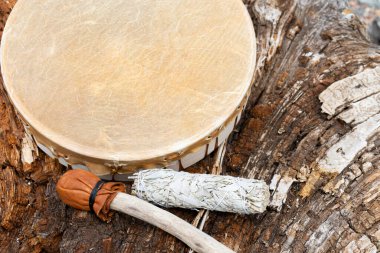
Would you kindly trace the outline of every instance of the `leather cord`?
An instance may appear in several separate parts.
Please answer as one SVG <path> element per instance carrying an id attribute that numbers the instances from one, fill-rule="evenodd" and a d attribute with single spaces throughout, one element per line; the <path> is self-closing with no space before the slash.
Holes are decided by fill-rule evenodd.
<path id="1" fill-rule="evenodd" d="M 95 202 L 95 199 L 99 190 L 101 189 L 105 182 L 101 180 L 99 181 L 98 181 L 92 190 L 89 198 L 89 205 L 91 212 L 94 212 L 93 206 Z"/>

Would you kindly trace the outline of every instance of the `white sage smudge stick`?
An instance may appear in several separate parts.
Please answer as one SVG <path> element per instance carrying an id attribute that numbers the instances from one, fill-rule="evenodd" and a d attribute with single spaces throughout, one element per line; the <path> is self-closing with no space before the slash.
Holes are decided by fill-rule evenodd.
<path id="1" fill-rule="evenodd" d="M 131 178 L 134 182 L 132 189 L 132 193 L 138 197 L 164 207 L 177 207 L 191 209 L 203 209 L 244 214 L 260 213 L 265 211 L 268 204 L 270 195 L 268 186 L 264 181 L 226 176 L 203 174 L 193 174 L 164 169 L 154 169 L 152 170 L 144 170 L 134 174 Z"/>

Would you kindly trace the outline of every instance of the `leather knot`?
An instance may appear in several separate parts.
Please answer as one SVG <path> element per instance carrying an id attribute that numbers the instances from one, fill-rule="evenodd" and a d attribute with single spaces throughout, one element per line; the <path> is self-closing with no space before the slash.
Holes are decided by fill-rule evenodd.
<path id="1" fill-rule="evenodd" d="M 83 170 L 71 170 L 62 175 L 57 184 L 56 189 L 61 200 L 66 204 L 74 208 L 87 211 L 91 211 L 90 202 L 90 198 L 93 202 L 93 211 L 102 221 L 109 221 L 114 213 L 110 209 L 110 204 L 118 192 L 125 192 L 126 188 L 125 184 L 118 182 L 105 182 L 98 190 L 96 195 L 91 199 L 90 196 L 100 179 L 90 172 Z"/>

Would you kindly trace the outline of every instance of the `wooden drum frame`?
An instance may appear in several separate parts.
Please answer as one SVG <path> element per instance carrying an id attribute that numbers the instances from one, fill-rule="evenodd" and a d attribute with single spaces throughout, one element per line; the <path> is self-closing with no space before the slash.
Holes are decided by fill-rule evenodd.
<path id="1" fill-rule="evenodd" d="M 61 164 L 88 170 L 105 179 L 124 180 L 126 175 L 140 169 L 159 168 L 164 167 L 179 170 L 188 167 L 204 158 L 226 140 L 239 120 L 250 95 L 256 59 L 256 41 L 252 21 L 243 3 L 239 0 L 206 1 L 200 0 L 117 0 L 105 3 L 89 0 L 78 1 L 36 0 L 19 0 L 11 13 L 4 30 L 1 46 L 1 68 L 5 88 L 20 117 L 40 148 L 50 156 L 59 159 Z"/>

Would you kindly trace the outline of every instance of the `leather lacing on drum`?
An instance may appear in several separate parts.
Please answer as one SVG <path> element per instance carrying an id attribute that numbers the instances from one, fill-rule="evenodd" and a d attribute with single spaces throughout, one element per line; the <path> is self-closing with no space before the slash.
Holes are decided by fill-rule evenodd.
<path id="1" fill-rule="evenodd" d="M 236 109 L 234 113 L 227 119 L 223 125 L 214 131 L 205 138 L 190 146 L 184 150 L 166 155 L 167 156 L 150 159 L 143 162 L 136 163 L 122 164 L 115 165 L 115 161 L 103 163 L 105 168 L 117 167 L 111 171 L 112 178 L 117 174 L 122 173 L 120 174 L 133 172 L 140 168 L 145 169 L 161 167 L 166 167 L 175 161 L 179 162 L 180 169 L 183 169 L 181 158 L 188 154 L 196 152 L 201 147 L 210 143 L 215 138 L 217 148 L 218 137 L 221 131 L 233 120 L 236 127 L 238 115 L 243 111 L 248 100 L 248 94 L 250 94 L 252 83 L 251 86 L 238 107 Z M 76 167 L 80 166 L 89 167 L 84 161 L 88 161 L 92 163 L 100 164 L 100 160 L 91 158 L 75 153 L 73 153 L 59 146 L 59 144 L 53 143 L 35 130 L 31 125 L 30 127 L 30 132 L 38 139 L 38 143 L 43 146 L 52 151 L 54 158 L 64 157 L 68 164 Z M 21 114 L 20 117 L 24 124 L 28 123 L 24 120 Z M 55 148 L 52 147 L 54 144 Z M 65 155 L 61 154 L 65 153 Z"/>

